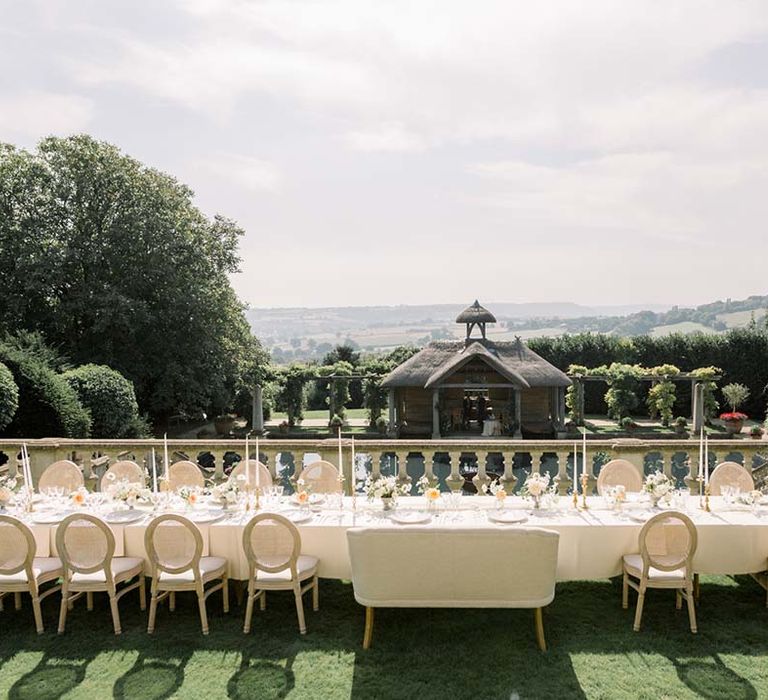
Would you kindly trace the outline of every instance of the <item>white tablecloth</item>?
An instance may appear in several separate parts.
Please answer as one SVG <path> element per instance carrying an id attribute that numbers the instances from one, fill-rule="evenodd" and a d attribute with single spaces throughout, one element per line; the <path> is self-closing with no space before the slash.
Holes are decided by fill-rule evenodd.
<path id="1" fill-rule="evenodd" d="M 552 514 L 534 514 L 529 504 L 518 498 L 508 498 L 506 508 L 525 510 L 529 518 L 522 525 L 496 525 L 488 520 L 488 513 L 495 507 L 492 497 L 471 496 L 462 498 L 460 510 L 447 510 L 443 504 L 426 527 L 496 528 L 501 527 L 541 527 L 560 532 L 557 580 L 578 580 L 606 578 L 620 574 L 622 555 L 638 551 L 638 534 L 643 524 L 606 509 L 599 497 L 589 499 L 590 507 L 587 511 L 572 511 L 569 499 L 562 498 L 559 509 Z M 698 509 L 698 499 L 690 498 L 688 512 L 698 529 L 698 549 L 694 558 L 695 570 L 700 573 L 721 574 L 746 574 L 766 569 L 768 553 L 768 507 L 755 514 L 747 510 L 727 508 L 720 498 L 713 498 L 711 514 Z M 349 579 L 351 575 L 346 538 L 346 529 L 359 526 L 400 527 L 381 511 L 381 505 L 357 497 L 356 510 L 352 511 L 352 498 L 346 497 L 343 510 L 315 512 L 311 521 L 298 526 L 302 539 L 302 552 L 319 558 L 319 576 L 326 578 Z M 229 561 L 231 578 L 246 579 L 248 570 L 241 542 L 243 526 L 253 514 L 238 513 L 211 524 L 200 526 L 207 554 L 225 557 Z M 144 546 L 144 533 L 151 516 L 133 524 L 113 526 L 117 544 L 117 555 L 146 557 Z M 55 553 L 55 525 L 30 524 L 38 545 L 38 556 L 48 556 Z M 397 510 L 425 509 L 423 498 L 401 498 Z"/>

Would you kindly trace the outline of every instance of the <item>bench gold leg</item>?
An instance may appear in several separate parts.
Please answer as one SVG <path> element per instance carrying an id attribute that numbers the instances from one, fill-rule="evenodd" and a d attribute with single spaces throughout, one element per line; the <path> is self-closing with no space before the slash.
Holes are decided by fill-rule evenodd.
<path id="1" fill-rule="evenodd" d="M 371 647 L 374 619 L 374 607 L 366 607 L 365 627 L 363 643 L 363 649 L 368 649 Z"/>
<path id="2" fill-rule="evenodd" d="M 545 640 L 543 623 L 542 608 L 535 608 L 535 623 L 536 637 L 539 649 L 542 651 L 546 651 L 547 649 Z"/>

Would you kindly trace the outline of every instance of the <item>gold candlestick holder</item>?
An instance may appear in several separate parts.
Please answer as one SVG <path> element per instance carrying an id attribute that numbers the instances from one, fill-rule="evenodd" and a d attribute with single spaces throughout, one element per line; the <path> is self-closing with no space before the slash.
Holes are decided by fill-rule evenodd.
<path id="1" fill-rule="evenodd" d="M 587 488 L 589 480 L 589 476 L 585 473 L 580 477 L 582 489 L 582 504 L 581 506 L 583 510 L 588 510 L 587 499 Z"/>
<path id="2" fill-rule="evenodd" d="M 705 488 L 705 505 L 704 510 L 707 512 L 711 512 L 710 503 L 710 487 L 708 483 Z"/>
<path id="3" fill-rule="evenodd" d="M 255 493 L 254 511 L 258 511 L 260 508 L 260 502 L 261 488 L 256 486 Z"/>
<path id="4" fill-rule="evenodd" d="M 578 489 L 576 485 L 577 484 L 574 484 L 574 488 L 572 494 L 572 504 L 574 509 L 578 509 Z"/>

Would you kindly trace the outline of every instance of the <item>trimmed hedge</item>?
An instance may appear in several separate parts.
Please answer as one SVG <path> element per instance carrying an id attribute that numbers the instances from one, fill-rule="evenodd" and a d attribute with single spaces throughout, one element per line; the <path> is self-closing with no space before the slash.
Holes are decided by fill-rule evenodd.
<path id="1" fill-rule="evenodd" d="M 61 437 L 80 438 L 89 437 L 91 424 L 90 414 L 81 404 L 76 393 L 63 378 L 38 359 L 23 351 L 0 343 L 0 362 L 4 363 L 12 374 L 19 391 L 18 409 L 13 418 L 4 431 L 5 436 L 34 438 L 47 437 Z"/>
<path id="2" fill-rule="evenodd" d="M 12 373 L 4 364 L 0 363 L 0 430 L 3 430 L 12 420 L 18 408 L 19 396 L 19 390 Z"/>
<path id="3" fill-rule="evenodd" d="M 117 371 L 105 365 L 87 364 L 65 372 L 62 376 L 78 396 L 83 406 L 89 410 L 92 418 L 92 436 L 98 438 L 111 438 L 134 437 L 140 418 L 133 383 Z"/>

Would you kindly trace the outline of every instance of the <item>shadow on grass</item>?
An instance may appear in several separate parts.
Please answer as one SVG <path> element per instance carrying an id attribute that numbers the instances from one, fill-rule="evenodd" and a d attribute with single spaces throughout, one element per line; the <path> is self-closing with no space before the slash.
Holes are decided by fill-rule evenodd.
<path id="1" fill-rule="evenodd" d="M 757 688 L 723 663 L 720 654 L 764 657 L 768 655 L 763 590 L 749 579 L 703 579 L 698 635 L 691 635 L 685 611 L 675 611 L 672 591 L 652 591 L 646 601 L 642 632 L 631 632 L 635 600 L 631 598 L 629 610 L 621 610 L 619 581 L 574 582 L 558 585 L 556 599 L 544 614 L 549 653 L 543 654 L 536 647 L 531 610 L 390 609 L 378 611 L 372 650 L 362 651 L 363 609 L 354 602 L 350 585 L 335 581 L 321 582 L 321 611 L 307 613 L 308 635 L 297 634 L 292 595 L 274 595 L 266 611 L 256 611 L 251 634 L 242 635 L 243 608 L 234 604 L 228 616 L 215 604 L 209 607 L 211 635 L 200 635 L 195 597 L 180 595 L 176 612 L 160 609 L 156 634 L 150 637 L 145 633 L 146 615 L 139 612 L 137 599 L 132 593 L 122 601 L 123 636 L 113 636 L 107 603 L 97 598 L 96 610 L 88 614 L 82 605 L 73 610 L 70 629 L 63 637 L 50 632 L 36 636 L 29 607 L 0 614 L 0 663 L 8 679 L 9 660 L 20 652 L 43 653 L 43 659 L 13 682 L 8 696 L 17 700 L 59 698 L 82 685 L 88 665 L 101 653 L 116 653 L 109 667 L 117 677 L 112 690 L 114 698 L 152 700 L 184 694 L 195 697 L 278 698 L 316 688 L 323 697 L 382 698 L 413 697 L 485 698 L 536 697 L 576 698 L 603 697 L 615 674 L 625 672 L 642 697 L 660 697 L 671 676 L 636 668 L 636 658 L 657 656 L 671 663 L 680 683 L 667 696 L 692 692 L 704 698 L 732 698 L 748 700 L 767 694 L 768 686 Z M 183 683 L 194 654 L 195 677 L 210 685 L 199 689 Z M 50 629 L 57 608 L 55 599 L 43 609 Z M 611 660 L 604 664 L 591 658 L 602 655 Z M 302 656 L 300 673 L 294 663 Z M 217 665 L 206 673 L 208 663 Z"/>

